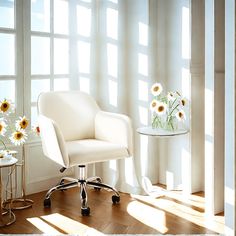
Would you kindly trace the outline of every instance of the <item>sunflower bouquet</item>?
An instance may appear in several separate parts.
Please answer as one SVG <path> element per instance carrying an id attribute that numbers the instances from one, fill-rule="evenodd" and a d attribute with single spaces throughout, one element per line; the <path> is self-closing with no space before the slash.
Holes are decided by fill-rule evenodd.
<path id="1" fill-rule="evenodd" d="M 27 138 L 26 128 L 28 127 L 29 121 L 25 116 L 21 117 L 20 117 L 16 120 L 13 121 L 13 118 L 9 115 L 14 112 L 14 108 L 12 104 L 9 100 L 5 99 L 2 101 L 0 101 L 0 143 L 3 145 L 0 145 L 4 148 L 0 151 L 0 158 L 2 158 L 7 155 L 11 153 L 11 151 L 7 148 L 6 143 L 9 138 L 10 142 L 17 146 L 25 143 L 25 142 Z"/>
<path id="2" fill-rule="evenodd" d="M 179 124 L 183 124 L 185 122 L 186 118 L 186 114 L 185 110 L 187 106 L 188 102 L 186 98 L 182 97 L 180 93 L 178 91 L 172 92 L 168 92 L 167 95 L 163 95 L 163 88 L 161 84 L 159 83 L 154 83 L 151 88 L 151 92 L 153 96 L 153 98 L 150 105 L 150 109 L 152 113 L 152 127 L 153 129 L 158 128 L 168 130 L 172 130 L 170 131 L 176 130 L 179 128 Z"/>

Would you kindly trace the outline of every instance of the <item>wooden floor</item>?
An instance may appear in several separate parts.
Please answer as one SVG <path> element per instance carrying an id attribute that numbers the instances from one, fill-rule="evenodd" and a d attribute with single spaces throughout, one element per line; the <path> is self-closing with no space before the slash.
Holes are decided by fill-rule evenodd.
<path id="1" fill-rule="evenodd" d="M 0 229 L 1 234 L 59 234 L 72 234 L 83 235 L 91 233 L 92 235 L 105 234 L 207 234 L 223 234 L 224 226 L 224 216 L 220 215 L 211 220 L 204 217 L 204 198 L 199 194 L 192 195 L 191 197 L 185 198 L 180 191 L 168 191 L 165 196 L 157 198 L 148 196 L 121 194 L 121 202 L 117 205 L 113 205 L 111 199 L 111 193 L 104 190 L 98 191 L 92 190 L 88 190 L 89 200 L 89 205 L 91 209 L 91 215 L 83 218 L 80 214 L 80 202 L 78 189 L 74 188 L 63 192 L 56 192 L 51 197 L 52 205 L 50 209 L 45 209 L 42 203 L 46 192 L 34 194 L 27 197 L 35 201 L 33 207 L 28 209 L 14 211 L 17 218 L 16 222 L 11 225 Z"/>

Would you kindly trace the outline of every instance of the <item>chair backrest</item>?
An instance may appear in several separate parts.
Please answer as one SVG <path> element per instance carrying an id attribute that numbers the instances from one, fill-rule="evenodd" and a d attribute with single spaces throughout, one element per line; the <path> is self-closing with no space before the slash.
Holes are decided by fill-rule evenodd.
<path id="1" fill-rule="evenodd" d="M 43 115 L 55 121 L 60 129 L 64 137 L 65 141 L 68 141 L 82 139 L 94 138 L 95 133 L 94 128 L 94 121 L 96 113 L 100 110 L 95 100 L 89 95 L 85 93 L 78 91 L 60 91 L 56 92 L 45 92 L 40 94 L 38 100 L 38 112 Z"/>

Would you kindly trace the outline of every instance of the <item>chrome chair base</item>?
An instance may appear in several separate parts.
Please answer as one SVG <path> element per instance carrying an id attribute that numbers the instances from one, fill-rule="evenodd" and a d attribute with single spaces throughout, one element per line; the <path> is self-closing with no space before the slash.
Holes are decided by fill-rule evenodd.
<path id="1" fill-rule="evenodd" d="M 60 190 L 64 190 L 75 187 L 80 187 L 81 212 L 82 216 L 88 216 L 90 213 L 90 208 L 88 207 L 88 203 L 86 187 L 92 187 L 96 190 L 104 189 L 108 190 L 111 190 L 116 194 L 112 196 L 112 200 L 113 204 L 119 203 L 120 199 L 120 196 L 118 191 L 114 188 L 109 185 L 102 183 L 102 181 L 100 177 L 96 176 L 85 179 L 85 165 L 79 165 L 79 178 L 77 179 L 69 177 L 63 177 L 57 185 L 49 190 L 46 195 L 44 201 L 44 207 L 49 207 L 51 206 L 51 202 L 50 197 L 51 196 L 53 192 Z"/>

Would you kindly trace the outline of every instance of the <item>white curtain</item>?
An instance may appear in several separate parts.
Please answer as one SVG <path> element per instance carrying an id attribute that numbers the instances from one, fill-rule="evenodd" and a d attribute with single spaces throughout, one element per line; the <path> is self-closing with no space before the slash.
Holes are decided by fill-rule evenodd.
<path id="1" fill-rule="evenodd" d="M 142 176 L 148 176 L 154 183 L 158 183 L 158 159 L 157 144 L 154 140 L 145 136 L 141 136 L 135 131 L 138 127 L 150 124 L 149 99 L 149 93 L 151 85 L 155 79 L 155 66 L 150 63 L 156 64 L 154 59 L 155 55 L 155 49 L 152 45 L 150 26 L 149 0 L 111 0 L 109 1 L 98 1 L 98 16 L 96 42 L 97 51 L 96 62 L 96 97 L 101 108 L 108 111 L 122 113 L 127 115 L 132 119 L 134 136 L 134 157 L 122 160 L 110 161 L 105 163 L 89 166 L 88 171 L 88 175 L 94 174 L 102 177 L 104 182 L 113 185 L 119 190 L 123 192 L 138 193 L 142 192 L 141 183 Z"/>
<path id="2" fill-rule="evenodd" d="M 150 88 L 154 82 L 161 82 L 166 92 L 170 90 L 177 90 L 191 101 L 190 68 L 190 0 L 176 1 L 172 0 L 98 0 L 96 3 L 96 11 L 94 11 L 96 22 L 94 44 L 96 55 L 94 59 L 94 76 L 91 84 L 93 93 L 102 109 L 114 112 L 123 113 L 129 116 L 133 121 L 134 139 L 134 156 L 130 159 L 114 161 L 89 166 L 88 174 L 95 174 L 103 177 L 104 182 L 114 185 L 119 191 L 134 193 L 142 192 L 141 182 L 143 176 L 147 176 L 152 182 L 166 184 L 172 189 L 182 189 L 183 185 L 190 191 L 192 182 L 196 179 L 197 183 L 202 178 L 201 171 L 193 177 L 194 168 L 202 169 L 202 157 L 200 165 L 194 167 L 193 163 L 190 142 L 190 135 L 175 138 L 170 140 L 166 139 L 157 139 L 138 134 L 135 130 L 139 127 L 149 125 L 151 120 L 149 106 L 151 99 Z M 199 159 L 198 155 L 193 157 Z"/>

